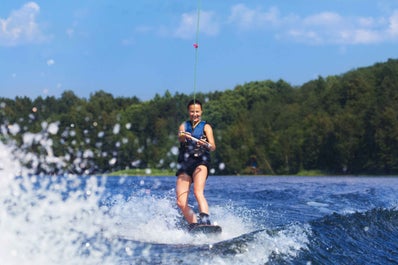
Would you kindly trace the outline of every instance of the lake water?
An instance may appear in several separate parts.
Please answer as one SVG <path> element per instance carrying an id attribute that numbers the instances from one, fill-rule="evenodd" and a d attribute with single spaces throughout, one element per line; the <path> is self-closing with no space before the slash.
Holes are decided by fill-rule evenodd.
<path id="1" fill-rule="evenodd" d="M 0 264 L 6 264 L 152 264 L 398 264 L 398 177 L 309 177 L 268 176 L 264 177 L 242 176 L 210 176 L 207 183 L 206 194 L 210 207 L 212 221 L 223 227 L 223 233 L 217 236 L 192 235 L 186 232 L 185 223 L 175 204 L 175 177 L 111 177 L 67 175 L 59 176 L 37 176 L 14 170 L 18 167 L 8 154 L 6 148 L 1 146 L 0 160 Z M 196 204 L 191 197 L 192 207 L 197 208 Z"/>

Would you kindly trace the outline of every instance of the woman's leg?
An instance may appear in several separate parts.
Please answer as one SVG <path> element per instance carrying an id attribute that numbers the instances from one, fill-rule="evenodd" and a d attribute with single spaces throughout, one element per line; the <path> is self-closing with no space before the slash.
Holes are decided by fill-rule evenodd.
<path id="1" fill-rule="evenodd" d="M 178 175 L 177 179 L 176 188 L 177 205 L 181 210 L 185 218 L 189 224 L 193 223 L 197 223 L 197 220 L 195 215 L 193 211 L 189 206 L 188 203 L 188 199 L 190 188 L 192 181 L 191 177 L 184 173 Z"/>
<path id="2" fill-rule="evenodd" d="M 208 170 L 206 166 L 204 165 L 199 165 L 195 170 L 193 174 L 194 184 L 194 194 L 199 206 L 199 212 L 202 213 L 209 214 L 209 209 L 207 201 L 204 195 L 204 190 L 208 174 L 207 170 Z"/>

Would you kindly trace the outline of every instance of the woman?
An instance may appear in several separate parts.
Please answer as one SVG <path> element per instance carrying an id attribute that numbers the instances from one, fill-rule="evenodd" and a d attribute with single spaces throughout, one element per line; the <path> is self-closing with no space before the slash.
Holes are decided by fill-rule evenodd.
<path id="1" fill-rule="evenodd" d="M 187 106 L 189 116 L 189 120 L 181 124 L 179 130 L 178 138 L 180 142 L 180 151 L 178 160 L 179 168 L 176 174 L 177 178 L 176 189 L 177 203 L 189 225 L 189 230 L 199 224 L 211 224 L 209 216 L 209 209 L 207 201 L 204 195 L 204 189 L 209 172 L 210 160 L 210 151 L 214 151 L 216 147 L 214 139 L 212 127 L 205 121 L 201 121 L 202 111 L 202 105 L 200 101 L 194 99 L 189 102 Z M 194 185 L 194 194 L 198 204 L 199 210 L 199 218 L 197 218 L 194 212 L 188 205 L 188 200 L 190 189 L 192 182 Z"/>

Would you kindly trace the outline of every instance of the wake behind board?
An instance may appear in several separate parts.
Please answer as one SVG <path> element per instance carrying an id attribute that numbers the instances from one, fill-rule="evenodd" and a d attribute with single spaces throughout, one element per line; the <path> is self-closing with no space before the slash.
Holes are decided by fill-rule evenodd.
<path id="1" fill-rule="evenodd" d="M 194 226 L 189 232 L 193 234 L 219 234 L 222 232 L 222 228 L 218 225 L 196 225 L 198 226 Z"/>

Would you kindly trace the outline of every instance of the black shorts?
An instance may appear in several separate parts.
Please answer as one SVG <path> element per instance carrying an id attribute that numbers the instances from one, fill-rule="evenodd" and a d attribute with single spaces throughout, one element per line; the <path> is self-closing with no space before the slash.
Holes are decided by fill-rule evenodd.
<path id="1" fill-rule="evenodd" d="M 207 178 L 209 174 L 210 162 L 210 158 L 207 156 L 193 157 L 195 156 L 190 156 L 187 158 L 183 160 L 185 161 L 183 161 L 178 164 L 179 168 L 176 173 L 176 176 L 180 175 L 181 173 L 185 173 L 191 177 L 192 178 L 193 178 L 193 174 L 195 170 L 198 166 L 203 165 L 207 167 Z"/>

